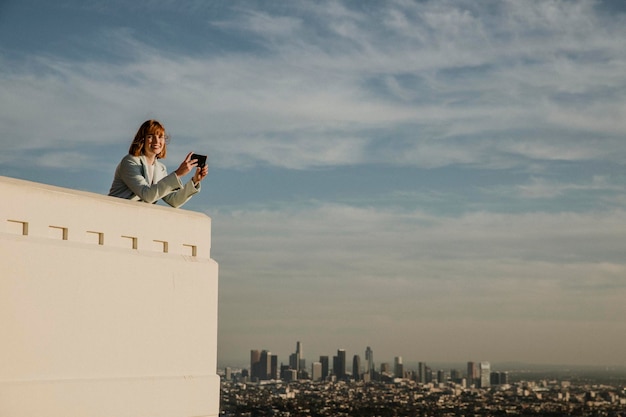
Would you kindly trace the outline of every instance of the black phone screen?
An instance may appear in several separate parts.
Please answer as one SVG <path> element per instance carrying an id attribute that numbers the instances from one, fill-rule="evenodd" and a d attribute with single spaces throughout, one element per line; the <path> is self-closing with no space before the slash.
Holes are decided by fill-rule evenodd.
<path id="1" fill-rule="evenodd" d="M 196 165 L 200 168 L 204 167 L 206 163 L 207 156 L 205 155 L 195 154 L 195 153 L 191 155 L 191 160 L 196 159 L 198 160 L 198 165 Z"/>

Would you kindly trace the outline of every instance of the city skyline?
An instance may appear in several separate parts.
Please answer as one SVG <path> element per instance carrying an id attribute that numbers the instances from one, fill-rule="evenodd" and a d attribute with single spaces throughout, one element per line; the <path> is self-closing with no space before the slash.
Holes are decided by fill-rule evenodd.
<path id="1" fill-rule="evenodd" d="M 406 354 L 392 353 L 392 356 L 382 358 L 377 361 L 373 359 L 376 355 L 376 351 L 370 345 L 360 350 L 353 351 L 342 348 L 332 347 L 325 351 L 316 352 L 308 356 L 298 356 L 298 352 L 302 353 L 304 344 L 300 339 L 291 343 L 296 345 L 296 350 L 283 346 L 278 350 L 270 348 L 252 348 L 247 359 L 243 358 L 239 360 L 217 363 L 220 369 L 228 368 L 235 369 L 251 369 L 251 354 L 255 351 L 258 359 L 263 351 L 277 358 L 276 364 L 279 370 L 281 365 L 288 366 L 292 369 L 310 371 L 312 364 L 324 357 L 328 360 L 329 372 L 333 369 L 332 362 L 333 354 L 343 351 L 346 356 L 346 372 L 351 375 L 353 371 L 353 358 L 359 355 L 360 371 L 365 372 L 369 369 L 378 373 L 382 364 L 393 367 L 395 361 L 399 359 L 405 366 L 405 370 L 423 373 L 423 366 L 432 366 L 432 370 L 458 371 L 465 376 L 470 376 L 474 379 L 479 378 L 481 363 L 485 363 L 489 366 L 496 366 L 491 370 L 500 371 L 513 370 L 535 371 L 557 369 L 565 370 L 570 369 L 606 369 L 626 371 L 626 365 L 613 365 L 615 366 L 578 364 L 560 362 L 550 363 L 536 363 L 520 361 L 514 358 L 508 361 L 492 362 L 487 357 L 481 356 L 473 358 L 469 357 L 459 361 L 431 361 L 416 354 Z M 293 359 L 298 357 L 298 364 L 296 369 Z M 367 357 L 372 357 L 371 367 Z"/>
<path id="2" fill-rule="evenodd" d="M 489 378 L 491 370 L 491 362 L 484 360 L 477 361 L 469 359 L 465 364 L 466 368 L 462 369 L 458 366 L 436 364 L 432 369 L 428 363 L 417 358 L 411 358 L 406 367 L 402 356 L 395 356 L 390 360 L 383 359 L 378 364 L 373 359 L 375 352 L 370 346 L 365 347 L 362 352 L 348 352 L 340 347 L 336 349 L 336 355 L 329 356 L 328 352 L 309 358 L 303 356 L 303 345 L 302 341 L 296 341 L 296 347 L 295 352 L 287 354 L 288 360 L 282 360 L 281 356 L 269 349 L 251 349 L 248 365 L 232 363 L 227 365 L 221 364 L 222 368 L 228 368 L 237 367 L 249 370 L 252 380 L 281 379 L 293 380 L 300 379 L 314 379 L 315 369 L 319 364 L 320 378 L 325 379 L 329 374 L 341 379 L 347 378 L 360 379 L 365 374 L 379 374 L 387 372 L 401 378 L 404 377 L 405 371 L 413 373 L 418 382 L 426 383 L 426 370 L 435 374 L 442 372 L 451 377 L 457 372 L 459 380 L 461 375 L 480 386 L 487 386 L 490 382 L 484 378 Z M 282 375 L 285 370 L 294 371 L 293 375 L 286 377 Z M 505 369 L 493 369 L 498 373 Z"/>
<path id="3" fill-rule="evenodd" d="M 272 348 L 285 359 L 293 340 L 302 340 L 306 355 L 332 354 L 337 347 L 362 354 L 365 346 L 373 347 L 376 361 L 402 355 L 405 367 L 412 358 L 434 363 L 475 361 L 623 366 L 626 341 L 626 69 L 626 2 L 614 0 L 376 0 L 264 1 L 123 0 L 10 0 L 0 3 L 0 175 L 107 195 L 114 171 L 142 122 L 153 118 L 162 122 L 171 138 L 164 164 L 172 173 L 190 151 L 208 155 L 209 173 L 200 190 L 182 209 L 205 213 L 212 218 L 211 257 L 219 263 L 218 363 L 246 362 L 252 346 Z"/>

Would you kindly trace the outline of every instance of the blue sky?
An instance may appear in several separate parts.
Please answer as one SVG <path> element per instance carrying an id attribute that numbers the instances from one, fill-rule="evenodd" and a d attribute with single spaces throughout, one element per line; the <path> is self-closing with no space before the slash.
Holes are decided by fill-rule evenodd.
<path id="1" fill-rule="evenodd" d="M 380 363 L 402 355 L 406 361 L 457 362 L 475 360 L 624 365 L 623 349 L 626 344 L 626 59 L 626 8 L 621 1 L 407 1 L 192 1 L 10 0 L 0 3 L 0 175 L 106 194 L 115 169 L 140 124 L 149 117 L 162 121 L 172 138 L 165 164 L 173 171 L 189 150 L 209 155 L 210 172 L 201 193 L 184 208 L 208 213 L 213 219 L 213 256 L 220 264 L 219 364 L 246 364 L 250 349 L 269 349 L 285 363 L 300 339 L 309 361 L 343 348 L 362 357 L 369 344 Z"/>

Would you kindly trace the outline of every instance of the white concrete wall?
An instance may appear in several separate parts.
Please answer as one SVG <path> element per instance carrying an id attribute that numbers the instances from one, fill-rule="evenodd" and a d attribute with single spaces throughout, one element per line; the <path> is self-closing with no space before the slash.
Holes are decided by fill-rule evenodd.
<path id="1" fill-rule="evenodd" d="M 218 266 L 210 257 L 211 220 L 203 214 L 0 177 L 0 323 L 0 417 L 127 417 L 184 417 L 217 416 L 219 412 L 219 378 L 216 374 L 217 334 Z"/>

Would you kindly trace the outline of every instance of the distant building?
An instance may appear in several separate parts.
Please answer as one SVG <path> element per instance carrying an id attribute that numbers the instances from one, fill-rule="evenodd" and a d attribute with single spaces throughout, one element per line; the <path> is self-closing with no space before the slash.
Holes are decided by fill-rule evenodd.
<path id="1" fill-rule="evenodd" d="M 338 379 L 344 379 L 346 376 L 346 351 L 343 349 L 339 349 L 337 352 L 337 356 L 333 356 L 333 372 Z"/>
<path id="2" fill-rule="evenodd" d="M 445 383 L 446 381 L 445 371 L 443 370 L 438 370 L 437 375 L 437 382 L 441 384 L 441 383 Z"/>
<path id="3" fill-rule="evenodd" d="M 426 383 L 426 365 L 424 362 L 420 362 L 419 361 L 418 366 L 417 382 L 422 383 L 422 384 Z"/>
<path id="4" fill-rule="evenodd" d="M 451 380 L 456 383 L 458 383 L 461 381 L 462 377 L 461 372 L 457 369 L 453 369 L 450 374 Z"/>
<path id="5" fill-rule="evenodd" d="M 425 370 L 426 379 L 426 383 L 430 383 L 433 382 L 433 372 L 431 368 L 427 366 L 426 366 Z"/>
<path id="6" fill-rule="evenodd" d="M 305 369 L 305 365 L 304 361 L 303 356 L 302 346 L 300 341 L 297 341 L 296 352 L 289 356 L 289 364 L 292 369 L 299 371 Z"/>
<path id="7" fill-rule="evenodd" d="M 322 363 L 320 362 L 313 362 L 311 368 L 311 377 L 312 381 L 320 381 L 323 379 L 322 374 Z"/>
<path id="8" fill-rule="evenodd" d="M 352 376 L 354 380 L 360 380 L 360 356 L 358 355 L 354 355 L 353 357 L 352 370 Z"/>
<path id="9" fill-rule="evenodd" d="M 499 382 L 501 385 L 508 384 L 509 384 L 509 377 L 508 372 L 504 371 L 505 372 L 499 372 Z"/>
<path id="10" fill-rule="evenodd" d="M 259 378 L 261 380 L 267 380 L 271 378 L 271 352 L 267 351 L 268 350 L 263 350 L 260 355 Z"/>
<path id="11" fill-rule="evenodd" d="M 305 361 L 302 345 L 300 341 L 297 342 L 296 352 L 298 359 L 298 370 L 301 371 L 305 371 L 306 369 L 306 359 Z"/>
<path id="12" fill-rule="evenodd" d="M 480 373 L 478 364 L 474 362 L 470 361 L 471 362 L 467 362 L 467 382 L 468 386 L 474 385 L 478 387 L 479 383 Z"/>
<path id="13" fill-rule="evenodd" d="M 325 380 L 328 378 L 329 374 L 329 356 L 320 356 L 319 361 L 321 363 L 322 367 L 322 379 Z"/>
<path id="14" fill-rule="evenodd" d="M 481 362 L 480 365 L 480 382 L 479 387 L 481 388 L 485 388 L 490 387 L 490 379 L 491 375 L 490 364 L 489 362 Z"/>
<path id="15" fill-rule="evenodd" d="M 279 376 L 278 359 L 277 355 L 271 355 L 270 364 L 270 373 L 269 378 L 275 380 L 280 380 Z"/>
<path id="16" fill-rule="evenodd" d="M 271 370 L 271 353 L 265 350 L 261 351 L 257 350 L 251 350 L 250 361 L 250 380 L 253 382 L 269 379 L 269 375 Z"/>
<path id="17" fill-rule="evenodd" d="M 495 386 L 500 385 L 500 383 L 499 372 L 491 372 L 490 377 L 490 384 L 491 386 Z"/>
<path id="18" fill-rule="evenodd" d="M 372 381 L 374 376 L 374 372 L 365 372 L 363 375 L 363 382 L 367 383 Z"/>
<path id="19" fill-rule="evenodd" d="M 251 350 L 250 357 L 250 377 L 252 381 L 258 380 L 262 379 L 260 377 L 261 374 L 260 369 L 260 350 Z"/>
<path id="20" fill-rule="evenodd" d="M 390 373 L 390 364 L 386 362 L 384 362 L 380 364 L 380 373 L 382 374 L 386 373 Z"/>
<path id="21" fill-rule="evenodd" d="M 395 377 L 399 378 L 403 378 L 404 376 L 404 372 L 403 361 L 401 356 L 398 356 L 394 358 L 394 373 Z"/>
<path id="22" fill-rule="evenodd" d="M 287 369 L 284 373 L 283 379 L 286 381 L 290 382 L 293 381 L 297 381 L 297 371 L 293 369 Z"/>
<path id="23" fill-rule="evenodd" d="M 508 372 L 501 372 L 493 371 L 492 370 L 490 379 L 491 385 L 503 385 L 508 384 Z"/>
<path id="24" fill-rule="evenodd" d="M 372 376 L 375 371 L 375 365 L 374 360 L 373 351 L 368 345 L 365 351 L 365 355 L 366 367 L 365 372 L 369 372 Z"/>

